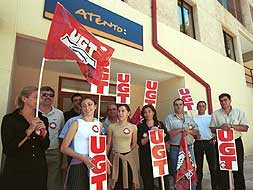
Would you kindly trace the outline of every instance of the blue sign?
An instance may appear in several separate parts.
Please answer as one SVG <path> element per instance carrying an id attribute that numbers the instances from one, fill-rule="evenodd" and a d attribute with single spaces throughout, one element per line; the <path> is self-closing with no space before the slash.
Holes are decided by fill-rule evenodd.
<path id="1" fill-rule="evenodd" d="M 52 19 L 56 5 L 57 1 L 61 3 L 72 15 L 92 33 L 101 37 L 112 40 L 119 43 L 132 47 L 143 51 L 143 26 L 130 20 L 112 12 L 104 8 L 97 5 L 86 0 L 45 0 L 44 15 L 45 18 Z"/>

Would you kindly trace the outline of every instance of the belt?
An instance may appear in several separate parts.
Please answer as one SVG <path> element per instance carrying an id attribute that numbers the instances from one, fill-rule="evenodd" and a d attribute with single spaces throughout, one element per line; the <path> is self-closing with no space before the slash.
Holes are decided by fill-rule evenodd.
<path id="1" fill-rule="evenodd" d="M 170 144 L 170 146 L 176 147 L 180 147 L 180 145 L 176 145 Z M 188 145 L 188 147 L 191 146 L 193 145 Z"/>
<path id="2" fill-rule="evenodd" d="M 204 140 L 200 140 L 202 139 L 198 140 L 200 139 L 196 140 L 194 141 L 196 142 L 198 142 L 205 141 L 203 142 L 207 141 L 205 142 L 211 141 L 214 139 Z"/>

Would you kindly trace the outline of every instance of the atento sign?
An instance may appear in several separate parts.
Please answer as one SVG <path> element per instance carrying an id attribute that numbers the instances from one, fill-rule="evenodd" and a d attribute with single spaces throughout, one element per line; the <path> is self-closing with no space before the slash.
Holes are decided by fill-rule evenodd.
<path id="1" fill-rule="evenodd" d="M 112 12 L 86 0 L 58 0 L 73 16 L 91 32 L 94 34 L 107 39 L 126 45 L 143 51 L 143 26 L 130 20 Z M 44 17 L 48 19 L 52 19 L 54 12 L 56 6 L 57 0 L 45 0 Z"/>

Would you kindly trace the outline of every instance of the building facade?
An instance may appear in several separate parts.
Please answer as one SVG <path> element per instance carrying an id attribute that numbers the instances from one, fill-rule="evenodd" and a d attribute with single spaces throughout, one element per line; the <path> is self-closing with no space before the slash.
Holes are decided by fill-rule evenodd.
<path id="1" fill-rule="evenodd" d="M 121 43 L 120 41 L 109 39 L 101 33 L 98 37 L 101 41 L 113 47 L 115 51 L 111 60 L 111 95 L 103 98 L 105 102 L 114 100 L 116 73 L 121 72 L 131 72 L 131 107 L 133 111 L 138 106 L 142 106 L 145 80 L 149 79 L 159 81 L 157 109 L 159 115 L 159 119 L 163 120 L 167 114 L 172 112 L 172 101 L 178 97 L 177 89 L 185 87 L 190 89 L 195 102 L 202 100 L 208 101 L 210 112 L 220 107 L 218 99 L 218 95 L 224 92 L 231 94 L 232 98 L 232 105 L 239 108 L 245 112 L 250 126 L 253 124 L 253 83 L 252 79 L 253 59 L 253 0 L 127 0 L 123 1 L 117 0 L 89 0 L 93 4 L 140 25 L 143 31 L 137 34 L 142 36 L 142 46 L 131 47 L 131 43 Z M 0 114 L 1 118 L 15 108 L 15 98 L 20 90 L 25 86 L 32 85 L 38 86 L 40 66 L 51 21 L 46 18 L 44 10 L 46 0 L 33 1 L 29 0 L 23 1 L 14 0 L 0 2 L 0 80 Z M 69 108 L 69 98 L 73 92 L 89 93 L 89 86 L 80 72 L 76 64 L 72 62 L 62 61 L 46 61 L 43 77 L 43 85 L 50 85 L 57 91 L 55 105 L 64 110 Z M 251 127 L 248 133 L 244 135 L 245 154 L 252 154 L 252 142 L 249 135 L 253 132 Z M 2 148 L 0 144 L 0 158 L 2 153 Z M 117 20 L 111 21 L 120 25 Z M 124 32 L 131 31 L 131 27 Z"/>

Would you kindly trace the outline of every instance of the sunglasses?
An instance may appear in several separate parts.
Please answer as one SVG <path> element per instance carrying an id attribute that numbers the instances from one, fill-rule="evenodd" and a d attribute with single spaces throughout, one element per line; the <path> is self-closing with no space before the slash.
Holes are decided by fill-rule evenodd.
<path id="1" fill-rule="evenodd" d="M 44 93 L 41 95 L 44 97 L 54 97 L 56 95 L 52 94 Z"/>

